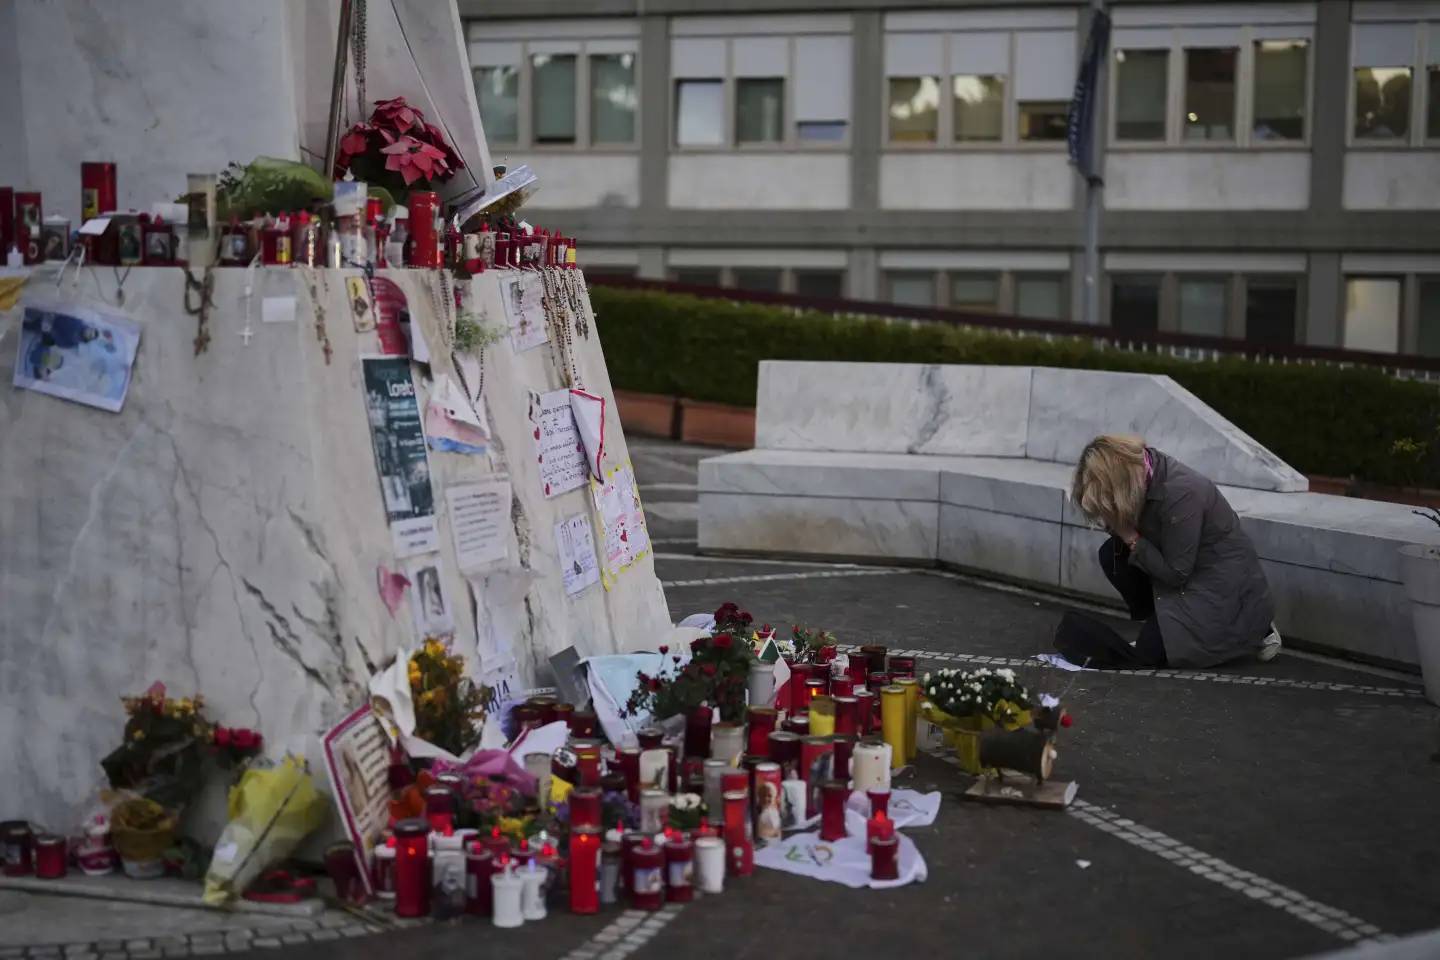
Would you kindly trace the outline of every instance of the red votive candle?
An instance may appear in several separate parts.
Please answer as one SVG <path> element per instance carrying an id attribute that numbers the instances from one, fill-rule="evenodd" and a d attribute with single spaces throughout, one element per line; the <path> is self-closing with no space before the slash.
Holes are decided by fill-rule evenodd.
<path id="1" fill-rule="evenodd" d="M 667 901 L 680 903 L 689 902 L 693 899 L 694 848 L 692 842 L 683 836 L 668 837 L 665 847 Z"/>
<path id="2" fill-rule="evenodd" d="M 778 718 L 778 711 L 772 707 L 749 707 L 747 713 L 748 722 L 747 753 L 754 756 L 769 757 L 770 751 L 769 736 L 775 729 Z"/>
<path id="3" fill-rule="evenodd" d="M 838 652 L 836 644 L 827 644 L 818 650 L 815 657 L 816 664 L 828 664 L 835 660 Z"/>
<path id="4" fill-rule="evenodd" d="M 754 850 L 749 828 L 749 808 L 747 791 L 727 791 L 723 796 L 725 832 L 724 836 L 730 873 L 735 876 L 747 876 L 754 872 Z"/>
<path id="5" fill-rule="evenodd" d="M 772 732 L 768 735 L 769 753 L 770 759 L 779 764 L 787 777 L 792 774 L 798 762 L 800 750 L 800 735 L 791 731 L 777 731 Z"/>
<path id="6" fill-rule="evenodd" d="M 573 786 L 578 784 L 578 760 L 573 750 L 563 746 L 553 754 L 551 760 L 551 776 L 565 781 Z"/>
<path id="7" fill-rule="evenodd" d="M 398 823 L 395 829 L 397 844 L 395 871 L 396 888 L 395 913 L 399 917 L 413 918 L 429 916 L 432 880 L 428 835 L 431 829 L 425 820 L 407 819 Z"/>
<path id="8" fill-rule="evenodd" d="M 602 823 L 601 811 L 602 791 L 597 787 L 576 787 L 569 795 L 570 813 L 572 827 L 581 825 L 599 828 Z"/>
<path id="9" fill-rule="evenodd" d="M 437 232 L 436 223 L 440 200 L 438 194 L 432 191 L 412 191 L 408 197 L 411 242 L 410 267 L 436 269 L 442 266 L 440 238 Z"/>
<path id="10" fill-rule="evenodd" d="M 600 785 L 602 792 L 607 792 L 625 794 L 629 788 L 624 775 L 617 770 L 605 773 L 601 778 Z"/>
<path id="11" fill-rule="evenodd" d="M 885 672 L 888 649 L 885 645 L 873 644 L 871 645 L 864 645 L 859 648 L 858 656 L 863 658 L 867 661 L 869 673 Z"/>
<path id="12" fill-rule="evenodd" d="M 867 851 L 873 855 L 873 844 L 876 838 L 891 838 L 894 833 L 894 824 L 883 810 L 875 811 L 866 821 L 867 845 Z"/>
<path id="13" fill-rule="evenodd" d="M 492 828 L 490 836 L 482 841 L 491 852 L 493 857 L 492 864 L 497 865 L 496 873 L 501 867 L 500 863 L 501 859 L 509 860 L 511 852 L 511 845 L 509 839 L 501 833 L 500 828 L 497 826 Z"/>
<path id="14" fill-rule="evenodd" d="M 706 758 L 710 756 L 710 745 L 713 711 L 709 705 L 703 705 L 687 714 L 684 737 L 684 754 L 686 758 Z"/>
<path id="15" fill-rule="evenodd" d="M 848 675 L 841 677 L 832 677 L 830 684 L 830 695 L 833 697 L 852 696 L 854 689 L 854 680 Z"/>
<path id="16" fill-rule="evenodd" d="M 868 681 L 868 689 L 876 693 L 885 686 L 890 685 L 892 676 L 889 672 L 883 671 L 872 671 L 869 676 Z"/>
<path id="17" fill-rule="evenodd" d="M 537 708 L 539 712 L 539 719 L 542 726 L 554 722 L 558 719 L 556 708 L 558 704 L 556 698 L 549 696 L 531 697 L 526 703 Z"/>
<path id="18" fill-rule="evenodd" d="M 638 802 L 640 783 L 640 757 L 641 751 L 639 747 L 622 746 L 616 749 L 616 764 L 625 780 L 625 787 L 630 803 Z"/>
<path id="19" fill-rule="evenodd" d="M 808 713 L 803 712 L 792 715 L 785 720 L 785 729 L 790 732 L 802 738 L 809 734 L 809 720 Z"/>
<path id="20" fill-rule="evenodd" d="M 576 758 L 578 784 L 586 786 L 599 786 L 601 774 L 601 746 L 596 740 L 575 741 L 573 748 Z"/>
<path id="21" fill-rule="evenodd" d="M 658 749 L 662 748 L 664 733 L 662 728 L 651 726 L 641 729 L 637 734 L 638 743 L 641 750 Z"/>
<path id="22" fill-rule="evenodd" d="M 870 843 L 872 862 L 871 878 L 875 880 L 898 880 L 898 838 L 892 833 L 888 836 L 876 836 Z"/>
<path id="23" fill-rule="evenodd" d="M 14 227 L 14 190 L 10 187 L 0 187 L 0 258 L 7 257 L 15 238 Z"/>
<path id="24" fill-rule="evenodd" d="M 798 713 L 802 714 L 808 710 L 808 697 L 807 682 L 815 671 L 814 665 L 809 663 L 794 663 L 791 668 L 791 676 L 788 682 L 788 687 L 790 694 L 789 708 L 792 716 Z"/>
<path id="25" fill-rule="evenodd" d="M 874 725 L 874 717 L 877 709 L 876 696 L 873 692 L 867 689 L 857 689 L 853 695 L 857 702 L 857 709 L 858 735 L 865 736 L 872 732 Z"/>
<path id="26" fill-rule="evenodd" d="M 450 787 L 437 783 L 427 788 L 424 792 L 426 815 L 429 829 L 436 833 L 444 833 L 453 827 L 453 819 L 455 807 L 455 796 Z"/>
<path id="27" fill-rule="evenodd" d="M 533 729 L 542 725 L 543 716 L 539 707 L 533 704 L 528 703 L 515 706 L 512 711 L 517 727 L 517 734 L 526 729 Z"/>
<path id="28" fill-rule="evenodd" d="M 67 873 L 68 845 L 64 837 L 48 834 L 42 834 L 34 838 L 34 875 L 40 879 L 62 879 Z"/>
<path id="29" fill-rule="evenodd" d="M 857 739 L 854 735 L 841 735 L 837 734 L 834 739 L 833 777 L 839 781 L 848 782 L 850 778 L 850 762 Z"/>
<path id="30" fill-rule="evenodd" d="M 599 906 L 601 838 L 598 826 L 585 825 L 571 827 L 569 874 L 570 880 L 570 909 L 575 914 L 592 914 L 598 912 Z"/>
<path id="31" fill-rule="evenodd" d="M 847 672 L 854 689 L 865 689 L 868 681 L 869 667 L 869 660 L 859 653 L 850 655 L 848 662 Z"/>
<path id="32" fill-rule="evenodd" d="M 493 855 L 482 842 L 477 841 L 470 844 L 466 852 L 466 899 L 465 912 L 471 915 L 490 917 L 492 909 L 493 891 L 491 880 L 493 870 Z"/>
<path id="33" fill-rule="evenodd" d="M 648 836 L 636 830 L 623 833 L 621 841 L 621 871 L 620 884 L 623 891 L 627 897 L 631 896 L 633 888 L 634 852 Z"/>
<path id="34" fill-rule="evenodd" d="M 827 694 L 828 688 L 828 677 L 813 675 L 806 681 L 805 708 L 808 712 L 810 704 L 819 697 Z"/>
<path id="35" fill-rule="evenodd" d="M 591 711 L 584 711 L 574 710 L 568 717 L 570 732 L 573 737 L 591 739 L 595 738 L 598 724 L 596 714 Z"/>
<path id="36" fill-rule="evenodd" d="M 835 734 L 856 736 L 860 732 L 859 709 L 859 702 L 855 696 L 847 695 L 832 695 L 835 712 Z"/>
<path id="37" fill-rule="evenodd" d="M 802 739 L 799 769 L 800 778 L 807 783 L 807 800 L 806 817 L 812 817 L 819 812 L 819 794 L 820 784 L 833 777 L 834 747 L 833 738 L 828 736 L 807 736 Z"/>
<path id="38" fill-rule="evenodd" d="M 891 656 L 889 660 L 891 678 L 905 677 L 915 677 L 915 658 L 911 656 Z"/>
<path id="39" fill-rule="evenodd" d="M 839 780 L 829 780 L 821 785 L 821 826 L 820 837 L 822 841 L 829 842 L 837 841 L 847 836 L 845 824 L 845 807 L 849 792 L 847 784 Z"/>
<path id="40" fill-rule="evenodd" d="M 41 193 L 36 191 L 24 191 L 14 193 L 15 214 L 13 228 L 15 238 L 26 265 L 33 264 L 43 260 L 43 254 L 41 230 L 43 222 L 43 205 Z"/>
<path id="41" fill-rule="evenodd" d="M 876 788 L 867 790 L 866 794 L 871 806 L 871 815 L 882 814 L 888 815 L 888 805 L 891 794 L 890 788 Z"/>
<path id="42" fill-rule="evenodd" d="M 112 162 L 83 162 L 81 168 L 82 203 L 81 212 L 81 222 L 97 217 L 103 213 L 115 211 L 117 207 L 117 188 L 116 165 Z"/>
<path id="43" fill-rule="evenodd" d="M 655 845 L 651 837 L 645 836 L 632 851 L 631 856 L 633 867 L 631 872 L 632 900 L 635 907 L 644 910 L 660 910 L 664 900 L 664 888 L 663 875 L 664 857 L 661 849 Z"/>
<path id="44" fill-rule="evenodd" d="M 34 834 L 26 821 L 10 821 L 0 825 L 0 844 L 3 844 L 3 873 L 8 876 L 23 876 L 33 873 L 33 856 Z"/>

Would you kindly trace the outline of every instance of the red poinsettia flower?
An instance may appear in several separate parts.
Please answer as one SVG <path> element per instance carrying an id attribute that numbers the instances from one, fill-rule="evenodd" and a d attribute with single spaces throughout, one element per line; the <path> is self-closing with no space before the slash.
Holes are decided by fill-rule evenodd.
<path id="1" fill-rule="evenodd" d="M 387 100 L 376 101 L 373 115 L 377 122 L 403 133 L 423 122 L 423 113 L 408 104 L 403 97 L 397 97 Z"/>
<path id="2" fill-rule="evenodd" d="M 448 176 L 449 171 L 445 165 L 445 154 L 437 148 L 406 135 L 380 151 L 387 157 L 385 166 L 387 170 L 400 172 L 407 187 L 418 179 L 432 180 Z"/>
<path id="3" fill-rule="evenodd" d="M 368 142 L 367 134 L 370 129 L 369 125 L 364 123 L 357 123 L 340 139 L 339 148 L 343 156 L 352 156 L 360 154 L 367 150 Z"/>

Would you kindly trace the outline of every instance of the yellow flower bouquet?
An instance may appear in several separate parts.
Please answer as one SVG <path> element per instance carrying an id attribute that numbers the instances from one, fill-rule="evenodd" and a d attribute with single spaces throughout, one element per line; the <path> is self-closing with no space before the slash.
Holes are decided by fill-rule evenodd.
<path id="1" fill-rule="evenodd" d="M 482 724 L 494 702 L 494 693 L 491 688 L 475 683 L 464 675 L 464 659 L 454 654 L 439 640 L 427 639 L 420 649 L 410 657 L 408 672 L 416 722 L 414 735 L 456 756 L 461 756 L 479 742 Z"/>

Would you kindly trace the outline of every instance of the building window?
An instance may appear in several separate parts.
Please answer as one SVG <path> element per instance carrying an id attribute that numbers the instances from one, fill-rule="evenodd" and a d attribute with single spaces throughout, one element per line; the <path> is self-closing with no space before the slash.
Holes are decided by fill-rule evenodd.
<path id="1" fill-rule="evenodd" d="M 848 127 L 848 121 L 798 121 L 796 125 L 797 137 L 800 141 L 814 142 L 839 143 L 844 141 Z"/>
<path id="2" fill-rule="evenodd" d="M 926 307 L 933 307 L 935 303 L 935 278 L 933 273 L 916 271 L 894 271 L 886 274 L 890 302 L 897 304 Z"/>
<path id="3" fill-rule="evenodd" d="M 997 273 L 951 273 L 950 278 L 950 307 L 962 309 L 976 309 L 988 311 L 998 311 L 1000 299 L 1000 279 Z"/>
<path id="4" fill-rule="evenodd" d="M 472 71 L 479 111 L 488 141 L 495 143 L 516 143 L 519 139 L 519 72 L 516 67 L 508 65 L 475 67 Z"/>
<path id="5" fill-rule="evenodd" d="M 720 287 L 722 282 L 720 268 L 694 267 L 686 268 L 672 268 L 670 274 L 673 282 L 688 285 L 710 287 Z"/>
<path id="6" fill-rule="evenodd" d="M 939 80 L 935 77 L 891 77 L 889 81 L 889 139 L 893 142 L 920 142 L 935 143 L 938 138 L 939 94 Z"/>
<path id="7" fill-rule="evenodd" d="M 784 80 L 780 78 L 738 78 L 736 82 L 736 95 L 735 118 L 737 143 L 778 143 L 784 139 Z"/>
<path id="8" fill-rule="evenodd" d="M 576 140 L 576 56 L 572 54 L 537 54 L 531 58 L 533 97 L 533 140 L 540 144 L 573 144 Z"/>
<path id="9" fill-rule="evenodd" d="M 1354 70 L 1355 95 L 1354 137 L 1358 140 L 1408 140 L 1411 90 L 1411 69 L 1407 67 L 1364 67 Z"/>
<path id="10" fill-rule="evenodd" d="M 1111 325 L 1118 334 L 1129 335 L 1152 333 L 1159 329 L 1161 276 L 1156 275 L 1112 276 L 1111 285 Z"/>
<path id="11" fill-rule="evenodd" d="M 1263 40 L 1254 42 L 1253 140 L 1258 141 L 1287 140 L 1304 140 L 1305 134 L 1308 64 L 1308 40 Z"/>
<path id="12" fill-rule="evenodd" d="M 781 269 L 741 268 L 736 268 L 733 272 L 734 279 L 733 286 L 738 289 L 757 292 L 776 293 L 782 292 L 782 273 Z"/>
<path id="13" fill-rule="evenodd" d="M 1351 277 L 1346 280 L 1346 303 L 1344 345 L 1345 349 L 1393 353 L 1398 349 L 1403 280 L 1398 277 Z"/>
<path id="14" fill-rule="evenodd" d="M 799 295 L 817 298 L 836 299 L 844 297 L 844 272 L 836 270 L 796 270 L 794 274 L 795 292 Z"/>
<path id="15" fill-rule="evenodd" d="M 973 75 L 952 77 L 954 140 L 963 142 L 982 141 L 1001 141 L 1004 133 L 1004 106 L 1005 100 L 1004 77 L 992 75 Z"/>
<path id="16" fill-rule="evenodd" d="M 1116 139 L 1131 141 L 1164 141 L 1166 137 L 1166 108 L 1168 96 L 1168 50 L 1117 50 L 1115 54 L 1116 68 Z"/>
<path id="17" fill-rule="evenodd" d="M 1067 139 L 1069 103 L 1064 101 L 1043 102 L 1033 101 L 1018 104 L 1018 138 L 1023 141 L 1063 141 Z"/>
<path id="18" fill-rule="evenodd" d="M 1222 278 L 1207 278 L 1181 277 L 1178 281 L 1178 325 L 1182 333 L 1223 338 L 1226 331 L 1226 320 L 1229 310 L 1229 282 Z"/>
<path id="19" fill-rule="evenodd" d="M 1298 281 L 1293 278 L 1253 278 L 1247 278 L 1246 288 L 1245 339 L 1254 343 L 1270 346 L 1286 346 L 1295 344 L 1298 313 Z"/>
<path id="20" fill-rule="evenodd" d="M 722 146 L 725 142 L 725 129 L 724 84 L 720 79 L 708 80 L 679 80 L 676 85 L 676 143 L 680 146 Z"/>
<path id="21" fill-rule="evenodd" d="M 1063 275 L 1017 274 L 1015 278 L 1015 302 L 1014 313 L 1020 317 L 1059 320 L 1064 319 L 1068 313 L 1065 302 L 1066 283 Z"/>
<path id="22" fill-rule="evenodd" d="M 1184 140 L 1234 140 L 1234 130 L 1237 48 L 1195 48 L 1185 50 L 1185 109 Z"/>
<path id="23" fill-rule="evenodd" d="M 1440 66 L 1429 66 L 1427 72 L 1427 110 L 1426 137 L 1430 140 L 1440 140 Z M 1432 45 L 1436 50 L 1435 57 L 1440 58 L 1440 40 L 1432 39 Z M 1431 27 L 1433 38 L 1436 33 L 1440 33 L 1440 23 Z"/>
<path id="24" fill-rule="evenodd" d="M 590 55 L 591 140 L 597 144 L 629 144 L 635 142 L 635 121 L 637 106 L 637 95 L 635 83 L 634 53 Z"/>
<path id="25" fill-rule="evenodd" d="M 1417 351 L 1424 356 L 1440 356 L 1440 277 L 1420 279 L 1418 296 L 1418 326 Z"/>

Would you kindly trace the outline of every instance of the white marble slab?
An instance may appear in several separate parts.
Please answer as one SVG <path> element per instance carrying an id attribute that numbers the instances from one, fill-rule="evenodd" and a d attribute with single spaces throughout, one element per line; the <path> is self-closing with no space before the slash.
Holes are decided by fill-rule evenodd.
<path id="1" fill-rule="evenodd" d="M 1098 559 L 1098 550 L 1107 537 L 1103 532 L 1092 529 L 1065 525 L 1061 527 L 1060 554 L 1058 560 L 1059 586 L 1063 589 L 1091 595 L 1112 602 L 1119 602 L 1119 598 L 1103 572 Z"/>
<path id="2" fill-rule="evenodd" d="M 956 458 L 942 469 L 940 497 L 942 504 L 950 504 L 1060 523 L 1064 500 L 1068 497 L 1069 467 L 1031 459 L 977 458 Z"/>
<path id="3" fill-rule="evenodd" d="M 1062 527 L 1057 523 L 943 503 L 940 507 L 940 527 L 937 558 L 944 564 L 1053 587 L 1059 586 L 1059 562 Z"/>
<path id="4" fill-rule="evenodd" d="M 939 510 L 936 502 L 704 493 L 699 497 L 699 549 L 722 550 L 845 558 L 880 558 L 911 561 L 935 561 Z"/>
<path id="5" fill-rule="evenodd" d="M 1410 607 L 1401 584 L 1269 561 L 1261 561 L 1276 604 L 1276 621 L 1282 631 L 1339 650 L 1413 665 L 1418 662 Z"/>
<path id="6" fill-rule="evenodd" d="M 761 494 L 784 496 L 804 496 L 935 501 L 938 495 L 942 462 L 948 458 L 900 454 L 854 453 L 757 449 L 707 458 L 699 463 L 699 488 L 701 492 Z"/>
<path id="7" fill-rule="evenodd" d="M 1105 371 L 1034 368 L 1025 457 L 1074 464 L 1087 443 L 1099 433 L 1131 433 L 1141 435 L 1151 445 L 1190 465 L 1218 483 L 1256 489 L 1295 492 L 1308 490 L 1308 480 L 1168 377 Z"/>
<path id="8" fill-rule="evenodd" d="M 27 733 L 4 739 L 0 764 L 14 773 L 10 808 L 62 829 L 101 777 L 97 760 L 113 747 L 124 718 L 118 698 L 160 679 L 179 693 L 202 692 L 218 723 L 259 727 L 272 746 L 314 751 L 316 735 L 361 702 L 370 671 L 416 640 L 406 604 L 391 618 L 376 593 L 376 565 L 396 565 L 384 516 L 363 398 L 359 356 L 376 349 L 373 340 L 354 332 L 340 271 L 259 270 L 257 296 L 297 296 L 296 324 L 255 324 L 251 343 L 242 340 L 244 270 L 217 270 L 209 352 L 193 353 L 196 319 L 185 313 L 181 270 L 135 268 L 125 282 L 125 308 L 144 328 L 132 386 L 123 413 L 113 414 L 0 385 L 0 489 L 0 663 L 8 694 L 0 700 L 0 728 Z M 588 508 L 585 490 L 546 500 L 535 478 L 526 393 L 562 385 L 548 346 L 514 357 L 506 341 L 487 355 L 485 390 L 497 442 L 488 458 L 431 453 L 446 579 L 463 651 L 474 654 L 476 617 L 455 564 L 443 493 L 447 485 L 507 470 L 515 483 L 507 558 L 480 585 L 480 623 L 502 622 L 525 681 L 533 681 L 546 657 L 573 644 L 585 656 L 645 644 L 670 630 L 667 608 L 649 557 L 621 575 L 614 587 L 566 597 L 555 555 L 553 523 Z M 417 323 L 433 330 L 432 273 L 393 271 Z M 611 391 L 597 337 L 579 341 L 577 363 L 586 386 L 608 397 Z M 116 302 L 115 270 L 84 270 L 76 291 Z M 474 301 L 493 318 L 500 316 L 496 274 L 475 281 Z M 607 426 L 608 466 L 627 457 L 624 435 L 612 405 Z M 224 816 L 212 806 L 192 826 L 212 838 Z M 0 357 L 14 357 L 14 327 L 0 328 Z M 335 353 L 327 366 L 316 335 L 318 317 Z"/>
<path id="9" fill-rule="evenodd" d="M 784 361 L 762 361 L 757 396 L 756 447 L 766 449 L 815 450 L 996 456 L 1024 456 L 1030 384 L 1029 367 L 1016 367 Z"/>

